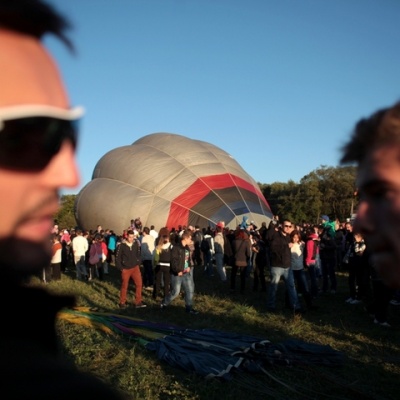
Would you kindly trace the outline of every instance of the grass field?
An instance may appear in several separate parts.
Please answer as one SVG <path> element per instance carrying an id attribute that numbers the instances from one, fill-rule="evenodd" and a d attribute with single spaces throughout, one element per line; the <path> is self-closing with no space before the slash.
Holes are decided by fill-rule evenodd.
<path id="1" fill-rule="evenodd" d="M 283 285 L 279 288 L 277 299 L 278 313 L 266 314 L 266 293 L 252 291 L 250 277 L 245 295 L 230 295 L 227 286 L 220 283 L 217 275 L 207 279 L 200 268 L 195 269 L 195 306 L 200 312 L 199 316 L 185 314 L 183 298 L 177 298 L 167 310 L 161 312 L 159 304 L 151 298 L 151 293 L 144 291 L 143 295 L 148 307 L 139 310 L 133 307 L 120 311 L 118 307 L 119 283 L 119 272 L 112 267 L 105 281 L 80 282 L 76 280 L 74 271 L 64 274 L 61 281 L 47 284 L 48 290 L 57 293 L 75 293 L 79 306 L 95 307 L 104 312 L 121 314 L 153 322 L 165 322 L 193 329 L 209 328 L 255 336 L 277 343 L 290 338 L 329 346 L 345 354 L 345 364 L 339 368 L 269 365 L 265 373 L 250 374 L 246 372 L 234 373 L 231 381 L 208 380 L 189 372 L 169 366 L 139 344 L 120 335 L 106 333 L 92 326 L 76 324 L 60 318 L 56 326 L 60 334 L 63 351 L 80 369 L 91 372 L 125 393 L 128 399 L 217 399 L 248 400 L 269 398 L 280 399 L 400 399 L 400 307 L 389 306 L 389 319 L 392 329 L 375 325 L 363 309 L 363 305 L 349 305 L 344 302 L 348 296 L 346 272 L 338 273 L 338 293 L 322 295 L 314 302 L 319 308 L 298 316 L 284 308 Z M 129 301 L 133 300 L 133 283 L 129 290 Z M 36 278 L 30 284 L 42 285 Z"/>

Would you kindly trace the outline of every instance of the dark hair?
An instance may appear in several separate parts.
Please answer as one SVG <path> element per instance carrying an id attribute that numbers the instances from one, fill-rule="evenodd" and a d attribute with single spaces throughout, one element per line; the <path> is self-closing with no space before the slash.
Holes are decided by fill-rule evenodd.
<path id="1" fill-rule="evenodd" d="M 0 0 L 0 27 L 19 32 L 41 39 L 47 33 L 53 34 L 57 37 L 72 51 L 74 50 L 72 43 L 64 32 L 71 27 L 70 22 L 63 16 L 56 11 L 54 7 L 40 0 Z"/>
<path id="2" fill-rule="evenodd" d="M 301 235 L 299 231 L 295 229 L 290 233 L 290 239 L 292 240 L 295 235 L 297 235 L 301 241 Z"/>
<path id="3" fill-rule="evenodd" d="M 363 161 L 368 151 L 382 144 L 400 143 L 400 101 L 392 107 L 381 109 L 372 114 L 370 117 L 359 120 L 356 124 L 351 137 L 347 144 L 343 146 L 342 151 L 343 155 L 340 161 L 342 164 L 346 163 L 355 162 L 359 163 Z"/>
<path id="4" fill-rule="evenodd" d="M 182 233 L 181 238 L 181 240 L 187 239 L 192 237 L 192 233 L 188 230 L 186 230 Z"/>

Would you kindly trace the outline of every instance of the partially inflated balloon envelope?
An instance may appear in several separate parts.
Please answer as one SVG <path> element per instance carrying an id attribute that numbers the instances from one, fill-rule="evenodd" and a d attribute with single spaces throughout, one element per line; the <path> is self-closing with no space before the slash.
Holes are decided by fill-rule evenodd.
<path id="1" fill-rule="evenodd" d="M 229 154 L 216 146 L 209 143 L 170 133 L 154 133 L 141 138 L 130 145 L 114 149 L 104 155 L 96 164 L 91 181 L 78 194 L 75 205 L 75 215 L 79 226 L 85 229 L 94 229 L 97 225 L 114 230 L 118 234 L 129 226 L 131 220 L 139 216 L 144 226 L 176 228 L 180 225 L 197 225 L 201 228 L 215 225 L 220 221 L 224 221 L 227 227 L 234 229 L 241 223 L 245 215 L 258 226 L 272 218 L 271 210 L 257 184 Z"/>

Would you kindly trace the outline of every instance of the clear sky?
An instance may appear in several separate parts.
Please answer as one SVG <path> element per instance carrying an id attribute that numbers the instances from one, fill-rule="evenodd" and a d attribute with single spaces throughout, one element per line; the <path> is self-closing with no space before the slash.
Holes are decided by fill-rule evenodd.
<path id="1" fill-rule="evenodd" d="M 46 0 L 71 19 L 73 27 L 69 35 L 76 47 L 76 55 L 72 55 L 60 42 L 49 38 L 46 43 L 58 61 L 73 105 L 83 105 L 87 112 L 83 119 L 78 154 L 82 182 L 78 188 L 62 193 L 77 193 L 90 180 L 97 161 L 111 149 L 131 144 L 142 136 L 157 132 L 169 132 L 212 143 L 231 154 L 257 182 L 266 183 L 294 181 L 299 182 L 301 178 L 322 165 L 338 166 L 340 157 L 340 149 L 357 120 L 400 99 L 400 0 Z"/>

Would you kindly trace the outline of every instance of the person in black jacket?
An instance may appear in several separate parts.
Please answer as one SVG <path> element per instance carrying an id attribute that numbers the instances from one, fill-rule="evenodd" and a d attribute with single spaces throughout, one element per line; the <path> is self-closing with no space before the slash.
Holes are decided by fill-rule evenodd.
<path id="1" fill-rule="evenodd" d="M 327 293 L 330 284 L 330 293 L 335 294 L 337 289 L 337 282 L 335 269 L 336 267 L 336 246 L 335 237 L 329 228 L 323 228 L 320 237 L 320 246 L 319 244 L 320 252 L 321 268 L 323 281 L 322 288 L 322 293 Z"/>
<path id="2" fill-rule="evenodd" d="M 296 314 L 302 311 L 300 306 L 294 281 L 293 272 L 291 268 L 291 253 L 290 249 L 292 245 L 290 241 L 290 232 L 292 228 L 292 223 L 287 219 L 283 221 L 282 227 L 280 227 L 272 220 L 269 225 L 266 237 L 269 245 L 271 258 L 271 266 L 270 270 L 271 274 L 271 280 L 268 293 L 267 309 L 270 311 L 276 311 L 276 293 L 281 277 L 284 279 L 290 306 Z"/>
<path id="3" fill-rule="evenodd" d="M 147 306 L 142 301 L 142 278 L 140 269 L 140 265 L 142 261 L 138 242 L 136 239 L 137 231 L 128 230 L 126 241 L 120 244 L 117 249 L 116 258 L 116 266 L 121 272 L 121 277 L 122 281 L 121 283 L 119 307 L 122 308 L 126 308 L 127 294 L 130 279 L 134 280 L 135 288 L 135 308 L 143 308 Z"/>
<path id="4" fill-rule="evenodd" d="M 172 290 L 170 294 L 165 298 L 161 304 L 162 309 L 166 308 L 177 296 L 178 298 L 182 285 L 185 293 L 185 304 L 186 312 L 194 315 L 199 313 L 193 307 L 194 288 L 193 269 L 190 265 L 190 251 L 189 246 L 192 242 L 192 233 L 187 230 L 182 233 L 180 238 L 180 242 L 172 245 L 171 252 L 171 280 Z"/>

